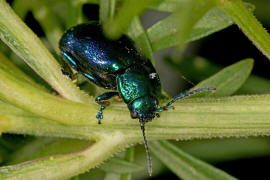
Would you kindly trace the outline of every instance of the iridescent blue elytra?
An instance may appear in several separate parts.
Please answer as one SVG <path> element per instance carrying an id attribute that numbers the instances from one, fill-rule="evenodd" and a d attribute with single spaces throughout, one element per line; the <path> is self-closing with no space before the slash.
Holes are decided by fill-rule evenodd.
<path id="1" fill-rule="evenodd" d="M 161 86 L 159 77 L 149 59 L 146 58 L 139 53 L 135 48 L 132 41 L 127 36 L 123 36 L 117 40 L 109 40 L 104 36 L 100 25 L 96 22 L 90 22 L 90 23 L 78 25 L 68 30 L 62 37 L 60 41 L 60 45 L 61 55 L 68 61 L 70 65 L 96 85 L 114 91 L 104 93 L 96 98 L 96 102 L 101 106 L 96 116 L 100 125 L 103 115 L 103 110 L 107 107 L 105 101 L 116 95 L 122 98 L 127 105 L 131 116 L 134 119 L 139 119 L 147 154 L 148 166 L 148 171 L 151 176 L 152 170 L 152 165 L 146 138 L 144 126 L 146 122 L 150 121 L 157 116 L 159 118 L 159 113 L 173 107 L 170 105 L 177 100 L 194 93 L 202 91 L 214 90 L 216 88 L 203 88 L 179 94 L 175 97 L 165 106 L 159 107 L 158 99 L 161 93 Z"/>

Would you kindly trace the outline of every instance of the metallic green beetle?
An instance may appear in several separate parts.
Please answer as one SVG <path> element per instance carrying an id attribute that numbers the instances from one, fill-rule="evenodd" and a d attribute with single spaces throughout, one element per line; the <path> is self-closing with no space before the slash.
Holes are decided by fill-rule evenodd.
<path id="1" fill-rule="evenodd" d="M 61 54 L 77 71 L 85 76 L 93 83 L 104 88 L 114 90 L 111 92 L 107 92 L 97 97 L 96 102 L 101 106 L 96 116 L 100 125 L 103 115 L 103 111 L 106 106 L 103 102 L 117 95 L 121 97 L 127 105 L 129 109 L 131 117 L 134 119 L 139 119 L 147 154 L 148 168 L 150 176 L 152 172 L 152 167 L 150 155 L 145 134 L 144 124 L 159 116 L 159 113 L 173 107 L 170 105 L 177 100 L 194 93 L 202 91 L 214 90 L 214 88 L 203 88 L 188 92 L 182 93 L 173 98 L 166 106 L 159 107 L 158 99 L 161 93 L 161 86 L 159 77 L 150 61 L 142 56 L 135 48 L 132 41 L 128 37 L 124 36 L 117 40 L 110 40 L 104 37 L 100 25 L 96 22 L 90 22 L 90 23 L 78 25 L 68 30 L 62 37 L 60 41 L 60 46 Z"/>

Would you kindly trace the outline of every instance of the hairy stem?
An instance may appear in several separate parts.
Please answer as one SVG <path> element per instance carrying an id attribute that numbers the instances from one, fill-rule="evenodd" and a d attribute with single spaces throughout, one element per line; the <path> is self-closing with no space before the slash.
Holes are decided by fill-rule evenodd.
<path id="1" fill-rule="evenodd" d="M 104 138 L 93 145 L 82 151 L 77 152 L 66 155 L 56 155 L 37 160 L 11 166 L 0 167 L 0 179 L 36 179 L 66 179 L 95 167 L 116 153 L 117 150 L 122 149 L 125 145 L 125 140 L 122 134 L 119 133 L 112 136 Z"/>
<path id="2" fill-rule="evenodd" d="M 24 23 L 13 11 L 5 1 L 6 0 L 0 0 L 0 38 L 19 56 L 30 66 L 58 92 L 62 96 L 68 99 L 79 102 L 89 102 L 90 98 L 86 94 L 81 91 L 66 77 L 61 73 L 61 67 L 54 58 L 38 38 Z"/>

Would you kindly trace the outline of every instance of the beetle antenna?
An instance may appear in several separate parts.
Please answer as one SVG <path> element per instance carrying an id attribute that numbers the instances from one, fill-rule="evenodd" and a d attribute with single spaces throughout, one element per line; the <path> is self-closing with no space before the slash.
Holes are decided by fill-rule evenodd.
<path id="1" fill-rule="evenodd" d="M 159 110 L 160 112 L 169 108 L 173 108 L 174 107 L 170 105 L 172 104 L 176 101 L 185 97 L 201 92 L 206 91 L 212 91 L 217 89 L 215 88 L 199 88 L 191 91 L 186 91 L 183 93 L 178 94 L 177 96 L 173 97 L 171 101 L 168 102 L 166 106 L 164 106 Z"/>
<path id="2" fill-rule="evenodd" d="M 150 153 L 148 146 L 148 145 L 145 134 L 145 123 L 142 119 L 138 120 L 140 121 L 140 125 L 142 132 L 143 137 L 146 151 L 147 157 L 148 169 L 148 173 L 150 177 L 152 174 L 152 165 Z"/>

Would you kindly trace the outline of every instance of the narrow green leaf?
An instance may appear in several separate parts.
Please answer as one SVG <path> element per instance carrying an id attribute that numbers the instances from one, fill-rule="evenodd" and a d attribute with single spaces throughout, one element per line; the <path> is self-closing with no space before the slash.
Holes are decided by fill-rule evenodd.
<path id="1" fill-rule="evenodd" d="M 188 42 L 194 41 L 202 38 L 219 31 L 233 24 L 233 19 L 220 9 L 216 8 L 212 8 L 194 25 L 189 36 L 185 41 Z M 177 37 L 177 33 L 183 26 L 177 26 L 177 23 L 173 21 L 173 17 L 171 15 L 166 18 L 162 20 L 155 24 L 147 30 L 148 35 L 150 40 L 153 45 L 153 50 L 155 51 L 166 48 L 178 45 L 179 43 Z M 181 0 L 179 3 L 174 0 L 166 0 L 171 3 L 169 9 L 171 8 L 175 9 L 179 4 L 186 8 L 186 1 L 182 2 Z M 250 11 L 254 11 L 255 7 L 247 2 L 246 5 Z"/>
<path id="2" fill-rule="evenodd" d="M 207 78 L 208 78 L 222 69 L 222 66 L 212 63 L 206 59 L 201 57 L 186 57 L 179 59 L 175 59 L 174 61 L 172 57 L 167 57 L 166 56 L 165 61 L 169 66 L 177 71 L 178 71 L 185 77 L 195 83 L 197 83 Z M 249 77 L 243 85 L 236 93 L 237 94 L 263 94 L 270 93 L 270 81 L 264 78 L 254 75 L 250 75 Z"/>
<path id="3" fill-rule="evenodd" d="M 76 153 L 72 153 L 63 155 L 56 155 L 47 157 L 36 161 L 32 161 L 15 165 L 0 167 L 0 180 L 13 179 L 27 180 L 32 179 L 44 179 L 45 176 L 47 180 L 48 179 L 67 179 L 84 172 L 98 165 L 102 162 L 107 159 L 115 153 L 119 148 L 123 148 L 126 144 L 126 139 L 119 137 L 120 134 L 108 137 L 100 140 L 90 147 L 82 151 Z"/>
<path id="4" fill-rule="evenodd" d="M 69 28 L 78 24 L 81 24 L 83 21 L 83 14 L 82 10 L 83 6 L 83 3 L 79 1 L 69 0 L 68 1 L 68 15 L 67 28 Z"/>
<path id="5" fill-rule="evenodd" d="M 227 96 L 232 94 L 235 92 L 242 86 L 249 76 L 253 67 L 253 60 L 251 59 L 245 59 L 247 60 L 243 60 L 225 68 L 209 78 L 201 82 L 192 89 L 194 89 L 206 87 L 215 87 L 217 90 L 210 95 L 217 96 Z"/>
<path id="6" fill-rule="evenodd" d="M 268 79 L 253 75 L 251 75 L 243 85 L 237 92 L 237 94 L 269 94 L 270 92 L 270 80 Z"/>
<path id="7" fill-rule="evenodd" d="M 211 1 L 199 0 L 200 1 L 194 0 L 190 0 L 185 6 L 181 6 L 174 12 L 169 16 L 155 24 L 147 30 L 148 35 L 152 45 L 153 50 L 155 51 L 169 47 L 173 45 L 177 45 L 182 46 L 187 40 L 191 32 L 193 27 L 197 22 L 198 20 L 202 18 L 205 13 L 215 5 Z"/>
<path id="8" fill-rule="evenodd" d="M 60 66 L 49 51 L 45 47 L 42 43 L 36 36 L 13 11 L 5 1 L 6 0 L 0 0 L 0 37 L 16 54 L 22 58 L 44 79 L 60 94 L 67 99 L 71 99 L 78 102 L 89 102 L 90 98 L 86 94 L 81 91 L 67 78 L 62 74 Z"/>
<path id="9" fill-rule="evenodd" d="M 116 4 L 116 0 L 100 0 L 99 9 L 99 18 L 101 23 L 102 23 L 107 19 L 113 18 Z"/>
<path id="10" fill-rule="evenodd" d="M 129 37 L 135 41 L 135 44 L 138 50 L 142 52 L 142 54 L 143 54 L 153 62 L 154 60 L 152 48 L 150 42 L 148 38 L 148 36 L 145 31 L 142 25 L 138 16 L 136 16 L 132 21 L 128 29 L 127 33 Z"/>
<path id="11" fill-rule="evenodd" d="M 124 159 L 129 162 L 133 162 L 134 160 L 135 151 L 135 147 L 130 147 L 130 148 L 126 150 Z M 120 179 L 121 180 L 130 180 L 132 179 L 132 175 L 131 173 L 127 173 L 125 174 L 121 174 Z"/>
<path id="12" fill-rule="evenodd" d="M 77 0 L 83 3 L 97 4 L 101 1 L 99 0 Z"/>
<path id="13" fill-rule="evenodd" d="M 10 157 L 8 164 L 13 164 L 20 163 L 26 161 L 32 160 L 43 157 L 59 154 L 65 154 L 74 152 L 82 150 L 88 147 L 93 143 L 89 141 L 73 139 L 53 138 L 36 138 L 36 139 L 29 143 L 13 153 Z"/>
<path id="14" fill-rule="evenodd" d="M 22 71 L 16 66 L 5 56 L 0 51 L 0 66 L 2 66 L 23 78 L 32 84 L 32 85 L 39 86 L 38 84 L 34 82 L 32 78 L 31 78 L 26 74 Z"/>
<path id="15" fill-rule="evenodd" d="M 216 0 L 217 3 L 219 7 L 231 16 L 234 21 L 246 35 L 254 44 L 264 55 L 270 59 L 270 37 L 269 33 L 265 30 L 261 24 L 255 17 L 247 8 L 244 4 L 242 0 Z"/>
<path id="16" fill-rule="evenodd" d="M 181 7 L 185 7 L 188 3 L 188 1 L 184 0 L 163 0 L 162 2 L 158 4 L 154 4 L 150 5 L 150 8 L 154 9 L 159 11 L 172 12 L 176 10 L 178 9 L 176 8 L 183 6 Z"/>
<path id="17" fill-rule="evenodd" d="M 187 154 L 181 150 L 177 147 L 166 141 L 156 141 L 149 143 L 151 150 L 152 153 L 158 158 L 180 178 L 188 180 L 211 180 L 209 179 L 216 180 L 230 180 L 237 179 L 218 169 L 209 164 L 206 163 Z"/>
<path id="18" fill-rule="evenodd" d="M 186 141 L 178 142 L 175 145 L 182 149 L 184 151 L 202 160 L 213 163 L 216 163 L 241 159 L 261 157 L 269 155 L 270 150 L 270 146 L 269 139 L 264 137 L 249 137 L 247 138 L 231 138 L 217 139 L 217 138 L 209 140 L 200 140 Z"/>
<path id="19" fill-rule="evenodd" d="M 107 172 L 115 173 L 119 174 L 123 174 L 137 172 L 142 170 L 143 168 L 143 167 L 131 162 L 118 158 L 113 158 L 101 166 L 101 169 Z"/>
<path id="20" fill-rule="evenodd" d="M 115 173 L 106 173 L 104 179 L 102 180 L 119 180 L 120 175 Z"/>
<path id="21" fill-rule="evenodd" d="M 138 15 L 142 13 L 145 8 L 154 3 L 158 3 L 162 0 L 146 0 L 148 1 L 142 0 L 128 0 L 121 2 L 124 4 L 122 4 L 114 17 L 107 20 L 103 23 L 104 32 L 109 38 L 116 39 L 120 37 L 127 29 L 133 18 Z"/>
<path id="22" fill-rule="evenodd" d="M 14 0 L 14 3 L 13 1 L 12 6 L 17 15 L 22 19 L 25 19 L 27 13 L 31 8 L 31 3 L 30 1 L 20 0 Z"/>
<path id="23" fill-rule="evenodd" d="M 220 9 L 216 8 L 212 8 L 208 13 L 206 13 L 204 17 L 200 19 L 196 25 L 194 26 L 187 42 L 191 42 L 205 37 L 228 27 L 234 23 L 233 19 Z M 255 6 L 249 3 L 245 3 L 246 7 L 248 8 L 250 12 L 253 12 L 255 10 Z"/>
<path id="24" fill-rule="evenodd" d="M 69 180 L 80 180 L 79 174 L 78 176 L 73 177 Z"/>

